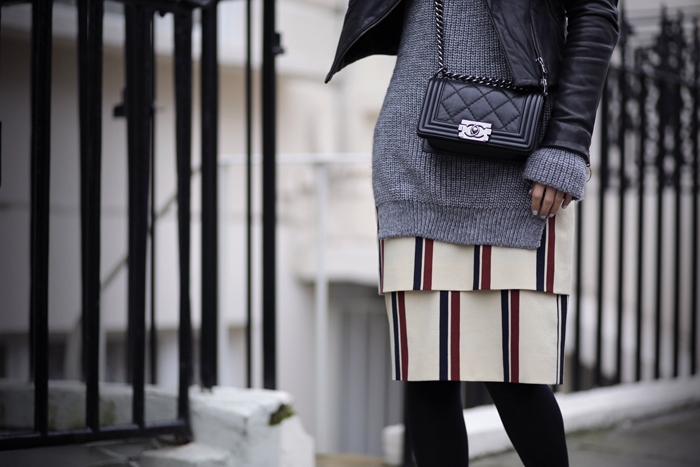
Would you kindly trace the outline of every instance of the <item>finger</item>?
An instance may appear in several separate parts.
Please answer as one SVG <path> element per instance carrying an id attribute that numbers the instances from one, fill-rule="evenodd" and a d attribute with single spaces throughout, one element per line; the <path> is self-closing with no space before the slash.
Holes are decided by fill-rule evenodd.
<path id="1" fill-rule="evenodd" d="M 542 200 L 545 190 L 545 186 L 540 183 L 535 182 L 531 191 L 532 199 L 531 206 L 532 214 L 536 216 L 540 215 L 539 213 Z"/>
<path id="2" fill-rule="evenodd" d="M 555 196 L 554 197 L 554 201 L 550 211 L 550 216 L 555 216 L 562 204 L 565 194 L 564 192 L 560 190 L 556 190 Z"/>
<path id="3" fill-rule="evenodd" d="M 555 195 L 557 190 L 551 187 L 546 187 L 540 211 L 539 216 L 542 219 L 546 218 L 550 213 L 554 201 Z"/>
<path id="4" fill-rule="evenodd" d="M 563 209 L 566 209 L 572 201 L 573 198 L 572 195 L 568 194 L 566 194 L 562 206 Z"/>

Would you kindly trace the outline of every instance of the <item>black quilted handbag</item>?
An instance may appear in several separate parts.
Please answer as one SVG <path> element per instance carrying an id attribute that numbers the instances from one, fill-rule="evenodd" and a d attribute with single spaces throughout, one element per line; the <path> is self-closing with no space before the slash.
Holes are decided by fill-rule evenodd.
<path id="1" fill-rule="evenodd" d="M 542 72 L 541 88 L 516 88 L 512 82 L 469 75 L 460 75 L 447 71 L 444 62 L 444 13 L 443 0 L 435 0 L 435 9 L 439 71 L 429 80 L 418 124 L 417 133 L 423 140 L 423 150 L 430 153 L 463 155 L 509 162 L 524 162 L 536 147 L 541 129 L 544 99 L 547 95 L 546 69 L 541 57 L 536 58 Z"/>

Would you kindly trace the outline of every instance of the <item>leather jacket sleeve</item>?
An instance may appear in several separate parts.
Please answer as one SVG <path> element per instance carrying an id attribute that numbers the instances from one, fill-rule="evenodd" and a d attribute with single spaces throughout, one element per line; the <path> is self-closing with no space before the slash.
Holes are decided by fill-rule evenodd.
<path id="1" fill-rule="evenodd" d="M 598 103 L 600 99 L 605 81 L 610 58 L 617 41 L 619 33 L 618 24 L 617 0 L 562 0 L 568 21 L 566 42 L 563 50 L 557 93 L 548 127 L 541 146 L 567 149 L 582 155 L 589 162 L 589 151 Z"/>
<path id="2" fill-rule="evenodd" d="M 325 80 L 327 84 L 334 74 L 353 62 L 373 54 L 390 55 L 396 55 L 398 50 L 402 27 L 405 1 L 399 0 L 350 0 L 346 14 L 334 61 Z"/>

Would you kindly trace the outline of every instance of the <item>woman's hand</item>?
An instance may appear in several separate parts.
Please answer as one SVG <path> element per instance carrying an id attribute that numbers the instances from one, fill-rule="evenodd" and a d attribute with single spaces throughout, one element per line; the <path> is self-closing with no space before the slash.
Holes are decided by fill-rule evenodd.
<path id="1" fill-rule="evenodd" d="M 543 219 L 547 217 L 553 217 L 561 207 L 566 209 L 572 200 L 572 196 L 564 192 L 538 182 L 535 182 L 530 192 L 532 196 L 532 214 L 538 216 Z"/>

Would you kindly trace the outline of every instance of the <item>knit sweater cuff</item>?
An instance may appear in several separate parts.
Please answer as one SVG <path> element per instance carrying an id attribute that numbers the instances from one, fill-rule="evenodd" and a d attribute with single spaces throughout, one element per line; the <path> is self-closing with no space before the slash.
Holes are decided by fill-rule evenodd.
<path id="1" fill-rule="evenodd" d="M 523 176 L 526 180 L 542 183 L 572 195 L 575 200 L 583 199 L 585 182 L 587 177 L 586 164 L 583 158 L 576 153 L 564 149 L 548 147 L 542 147 L 533 152 L 529 157 L 526 164 Z"/>

